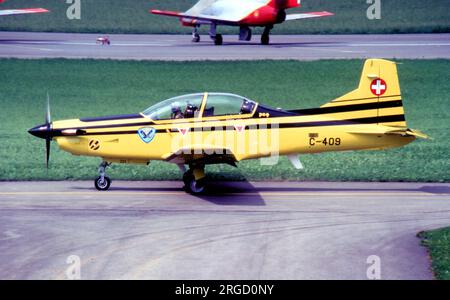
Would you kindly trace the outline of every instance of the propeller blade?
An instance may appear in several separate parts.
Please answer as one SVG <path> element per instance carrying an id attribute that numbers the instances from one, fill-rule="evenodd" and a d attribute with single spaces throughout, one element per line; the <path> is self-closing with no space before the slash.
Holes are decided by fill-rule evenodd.
<path id="1" fill-rule="evenodd" d="M 51 138 L 47 137 L 46 140 L 46 166 L 48 170 L 49 167 L 50 151 L 50 146 Z"/>
<path id="2" fill-rule="evenodd" d="M 47 105 L 46 116 L 45 121 L 48 126 L 51 122 L 50 105 L 50 99 L 48 91 L 47 93 Z"/>

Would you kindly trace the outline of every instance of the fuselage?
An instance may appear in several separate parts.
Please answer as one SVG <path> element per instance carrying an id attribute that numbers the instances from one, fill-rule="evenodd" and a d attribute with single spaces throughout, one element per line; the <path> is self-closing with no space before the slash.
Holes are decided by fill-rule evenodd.
<path id="1" fill-rule="evenodd" d="M 387 135 L 381 133 L 397 128 L 398 123 L 404 121 L 404 116 L 382 116 L 374 121 L 374 106 L 363 110 L 352 111 L 353 107 L 346 105 L 331 109 L 323 108 L 299 110 L 294 112 L 270 108 L 256 103 L 247 114 L 241 114 L 217 116 L 205 116 L 205 104 L 208 94 L 205 92 L 198 116 L 190 119 L 178 119 L 154 120 L 142 113 L 132 115 L 58 121 L 52 123 L 53 138 L 58 144 L 60 148 L 75 155 L 97 156 L 102 157 L 105 161 L 125 163 L 146 163 L 152 160 L 167 160 L 179 151 L 191 152 L 200 151 L 218 151 L 210 154 L 230 154 L 238 161 L 268 156 L 335 151 L 381 149 L 403 146 L 415 140 L 414 136 Z M 149 142 L 145 141 L 139 132 L 142 128 L 155 131 Z M 396 101 L 387 101 L 385 111 L 397 107 Z M 380 132 L 380 134 L 358 134 L 361 132 Z M 359 105 L 364 106 L 363 99 Z"/>

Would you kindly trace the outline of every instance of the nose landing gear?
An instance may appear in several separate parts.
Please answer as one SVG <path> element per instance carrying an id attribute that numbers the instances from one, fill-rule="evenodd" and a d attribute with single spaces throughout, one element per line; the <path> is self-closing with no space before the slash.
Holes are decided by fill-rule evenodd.
<path id="1" fill-rule="evenodd" d="M 98 170 L 99 174 L 99 176 L 95 179 L 94 184 L 97 190 L 101 191 L 105 191 L 109 189 L 111 184 L 111 180 L 110 178 L 106 176 L 106 168 L 111 165 L 110 163 L 103 161 L 100 165 Z"/>
<path id="2" fill-rule="evenodd" d="M 199 31 L 199 26 L 195 26 L 192 33 L 192 41 L 193 43 L 197 43 L 200 42 L 200 35 L 198 31 Z"/>

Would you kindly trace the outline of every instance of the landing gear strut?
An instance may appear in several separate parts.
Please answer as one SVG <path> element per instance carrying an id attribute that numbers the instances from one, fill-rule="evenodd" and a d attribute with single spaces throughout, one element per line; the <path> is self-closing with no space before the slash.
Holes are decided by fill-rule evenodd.
<path id="1" fill-rule="evenodd" d="M 222 45 L 223 41 L 223 38 L 221 34 L 217 34 L 216 31 L 216 27 L 217 27 L 215 23 L 211 23 L 210 28 L 210 30 L 209 34 L 212 40 L 214 41 L 215 45 Z"/>
<path id="2" fill-rule="evenodd" d="M 111 180 L 109 177 L 105 176 L 106 174 L 106 168 L 111 165 L 110 163 L 103 161 L 100 165 L 98 171 L 100 176 L 96 178 L 94 183 L 97 190 L 101 191 L 105 191 L 109 189 L 111 184 Z"/>
<path id="3" fill-rule="evenodd" d="M 193 30 L 192 37 L 192 42 L 196 43 L 200 42 L 200 36 L 198 32 L 199 28 L 198 24 L 196 27 L 195 25 Z"/>
<path id="4" fill-rule="evenodd" d="M 270 41 L 270 32 L 272 28 L 273 30 L 273 25 L 268 25 L 270 26 L 266 26 L 262 35 L 261 36 L 261 44 L 264 45 L 269 45 Z"/>
<path id="5" fill-rule="evenodd" d="M 204 192 L 205 186 L 205 179 L 204 166 L 199 165 L 201 166 L 190 166 L 189 170 L 186 171 L 183 175 L 183 181 L 185 185 L 186 190 L 190 193 L 193 194 L 200 194 Z"/>

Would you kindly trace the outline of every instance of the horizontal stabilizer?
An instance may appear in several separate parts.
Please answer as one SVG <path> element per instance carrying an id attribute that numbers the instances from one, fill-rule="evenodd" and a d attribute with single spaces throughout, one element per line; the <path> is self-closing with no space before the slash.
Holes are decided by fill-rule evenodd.
<path id="1" fill-rule="evenodd" d="M 330 12 L 324 11 L 320 12 L 314 12 L 295 14 L 288 14 L 286 17 L 286 21 L 291 20 L 304 19 L 311 18 L 324 17 L 329 16 L 333 16 L 334 14 Z"/>
<path id="2" fill-rule="evenodd" d="M 152 14 L 168 16 L 173 17 L 177 17 L 181 19 L 186 19 L 190 21 L 198 22 L 201 21 L 209 23 L 212 22 L 218 22 L 220 23 L 233 25 L 237 24 L 236 20 L 228 20 L 219 18 L 214 16 L 206 15 L 193 15 L 181 12 L 168 11 L 154 10 L 149 10 Z"/>
<path id="3" fill-rule="evenodd" d="M 347 132 L 353 134 L 374 135 L 393 135 L 410 136 L 414 136 L 420 138 L 429 139 L 430 137 L 420 131 L 406 128 L 402 129 L 390 129 L 386 130 L 385 128 L 381 127 L 377 128 L 376 128 L 368 130 L 357 130 L 349 131 Z"/>

